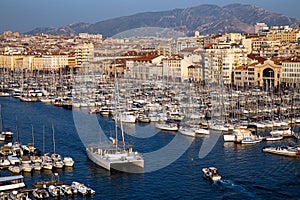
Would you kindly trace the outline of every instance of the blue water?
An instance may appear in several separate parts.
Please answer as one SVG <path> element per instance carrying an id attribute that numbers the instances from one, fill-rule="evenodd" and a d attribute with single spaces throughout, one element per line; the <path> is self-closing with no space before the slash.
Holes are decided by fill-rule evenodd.
<path id="1" fill-rule="evenodd" d="M 254 145 L 247 145 L 224 143 L 220 136 L 209 154 L 200 160 L 199 151 L 206 137 L 197 137 L 181 157 L 167 167 L 149 173 L 139 174 L 132 174 L 117 172 L 109 172 L 97 166 L 87 158 L 84 146 L 79 138 L 74 125 L 72 111 L 41 103 L 25 103 L 13 98 L 0 98 L 4 122 L 4 126 L 15 132 L 17 120 L 20 141 L 25 144 L 32 142 L 31 125 L 34 129 L 35 146 L 43 151 L 43 143 L 42 130 L 45 125 L 45 152 L 53 152 L 52 131 L 52 122 L 55 128 L 56 151 L 63 156 L 72 156 L 75 161 L 74 169 L 56 171 L 60 176 L 61 180 L 67 182 L 77 181 L 82 182 L 96 190 L 96 196 L 84 199 L 300 199 L 300 159 L 284 157 L 268 154 L 264 154 L 261 150 L 264 145 L 298 143 L 295 139 L 290 138 L 279 142 L 265 142 Z M 148 138 L 136 138 L 128 135 L 126 139 L 139 151 L 145 153 L 158 150 L 171 142 L 177 133 L 160 132 Z M 203 178 L 201 168 L 215 165 L 222 176 L 223 181 L 212 183 Z M 52 174 L 43 172 L 35 173 L 24 174 L 27 187 L 31 187 L 33 182 L 50 179 Z M 99 122 L 108 133 L 114 127 L 111 118 L 103 118 L 99 117 Z M 10 173 L 5 170 L 1 170 L 1 177 Z M 159 160 L 167 159 L 167 155 L 161 154 Z M 145 126 L 144 131 L 150 131 Z M 75 197 L 75 199 L 82 199 L 82 197 Z M 136 124 L 141 127 L 146 125 Z"/>

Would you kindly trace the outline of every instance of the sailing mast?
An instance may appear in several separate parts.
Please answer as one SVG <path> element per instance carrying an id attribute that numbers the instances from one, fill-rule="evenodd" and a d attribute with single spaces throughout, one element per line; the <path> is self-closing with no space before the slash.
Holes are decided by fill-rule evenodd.
<path id="1" fill-rule="evenodd" d="M 56 152 L 55 140 L 54 127 L 53 122 L 52 124 L 52 131 L 53 141 L 54 155 Z"/>
<path id="2" fill-rule="evenodd" d="M 0 119 L 1 117 L 0 122 L 0 133 L 4 132 L 3 131 L 3 123 L 2 112 L 2 108 L 0 103 Z"/>
<path id="3" fill-rule="evenodd" d="M 33 124 L 31 124 L 32 130 L 32 144 L 34 147 L 34 129 Z"/>
<path id="4" fill-rule="evenodd" d="M 45 155 L 45 126 L 43 124 L 43 152 Z"/>
<path id="5" fill-rule="evenodd" d="M 18 123 L 18 120 L 16 116 L 16 128 L 17 138 L 17 142 L 20 142 L 19 137 Z"/>

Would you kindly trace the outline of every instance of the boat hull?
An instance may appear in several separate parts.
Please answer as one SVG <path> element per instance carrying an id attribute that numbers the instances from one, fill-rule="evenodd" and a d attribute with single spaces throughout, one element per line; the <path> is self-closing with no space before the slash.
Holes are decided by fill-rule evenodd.
<path id="1" fill-rule="evenodd" d="M 104 168 L 109 171 L 113 169 L 115 170 L 128 172 L 139 173 L 143 171 L 144 165 L 144 160 L 142 159 L 125 159 L 126 155 L 124 155 L 123 159 L 106 159 L 107 157 L 102 156 L 96 153 L 94 153 L 88 150 L 86 150 L 88 158 L 96 164 Z"/>

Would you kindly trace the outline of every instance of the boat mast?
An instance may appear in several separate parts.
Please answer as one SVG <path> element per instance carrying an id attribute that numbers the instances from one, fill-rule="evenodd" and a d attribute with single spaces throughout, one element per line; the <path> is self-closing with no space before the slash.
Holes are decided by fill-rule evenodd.
<path id="1" fill-rule="evenodd" d="M 32 130 L 32 144 L 34 147 L 34 129 L 33 124 L 31 124 Z"/>
<path id="2" fill-rule="evenodd" d="M 45 155 L 45 126 L 43 124 L 43 152 Z"/>
<path id="3" fill-rule="evenodd" d="M 2 112 L 2 108 L 0 103 L 0 119 L 1 117 L 0 124 L 0 133 L 4 132 L 3 131 L 3 123 Z"/>
<path id="4" fill-rule="evenodd" d="M 120 126 L 121 130 L 122 140 L 124 148 L 125 148 L 125 142 L 123 129 L 123 125 L 120 113 L 119 102 L 120 102 L 119 97 L 119 91 L 117 75 L 116 64 L 116 58 L 114 58 L 114 73 L 115 89 L 115 105 L 116 109 L 115 118 L 116 140 L 116 145 L 117 143 L 117 131 L 118 119 L 120 122 Z M 117 149 L 117 144 L 116 146 L 116 151 Z"/>
<path id="5" fill-rule="evenodd" d="M 54 155 L 56 152 L 55 140 L 54 127 L 53 122 L 52 124 L 52 131 L 53 141 Z"/>
<path id="6" fill-rule="evenodd" d="M 16 128 L 17 138 L 17 142 L 21 141 L 19 139 L 19 135 L 18 124 L 18 120 L 16 116 Z"/>

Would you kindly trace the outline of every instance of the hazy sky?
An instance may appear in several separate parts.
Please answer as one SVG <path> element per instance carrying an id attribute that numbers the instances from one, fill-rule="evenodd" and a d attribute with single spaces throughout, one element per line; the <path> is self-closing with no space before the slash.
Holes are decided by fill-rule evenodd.
<path id="1" fill-rule="evenodd" d="M 29 31 L 37 27 L 50 27 L 48 26 L 58 27 L 69 24 L 73 22 L 85 22 L 92 23 L 116 17 L 125 16 L 147 11 L 161 11 L 179 8 L 184 8 L 196 6 L 204 4 L 213 4 L 222 6 L 234 3 L 248 4 L 255 5 L 270 11 L 283 14 L 292 17 L 300 18 L 300 0 L 226 0 L 144 0 L 63 0 L 0 0 L 0 33 L 7 30 L 23 32 Z"/>

